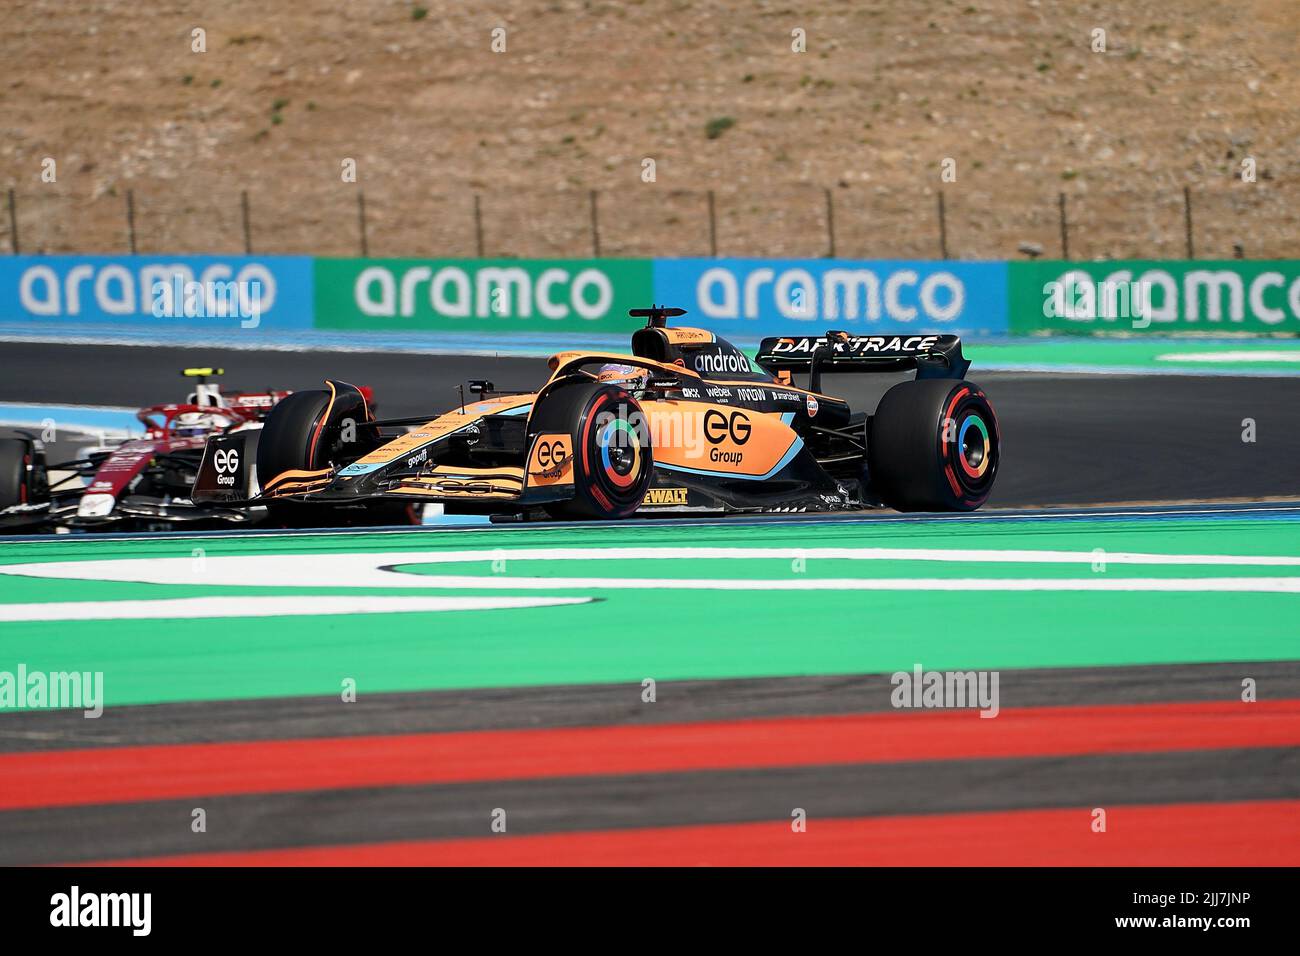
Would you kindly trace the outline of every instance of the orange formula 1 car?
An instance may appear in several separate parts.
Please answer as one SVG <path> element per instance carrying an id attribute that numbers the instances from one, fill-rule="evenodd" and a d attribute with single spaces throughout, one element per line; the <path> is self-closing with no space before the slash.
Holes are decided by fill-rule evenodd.
<path id="1" fill-rule="evenodd" d="M 999 462 L 999 433 L 995 413 L 979 387 L 963 379 L 969 366 L 955 335 L 853 336 L 843 332 L 762 340 L 756 362 L 710 331 L 665 325 L 684 310 L 658 307 L 631 311 L 649 321 L 632 336 L 632 355 L 577 351 L 552 356 L 550 379 L 535 393 L 497 394 L 490 382 L 470 382 L 472 401 L 431 418 L 377 421 L 360 389 L 332 380 L 325 390 L 295 392 L 273 407 L 263 427 L 209 437 L 194 492 L 194 501 L 229 508 L 265 507 L 284 524 L 402 520 L 394 505 L 439 502 L 447 512 L 608 519 L 664 514 L 814 512 L 887 505 L 901 510 L 968 511 L 980 507 L 991 491 Z M 891 387 L 872 414 L 852 411 L 847 402 L 820 390 L 824 373 L 915 370 L 917 379 Z"/>

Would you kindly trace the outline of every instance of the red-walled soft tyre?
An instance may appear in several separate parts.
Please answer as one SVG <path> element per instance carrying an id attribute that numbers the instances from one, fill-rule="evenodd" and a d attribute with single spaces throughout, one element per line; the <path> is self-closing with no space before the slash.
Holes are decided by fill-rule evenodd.
<path id="1" fill-rule="evenodd" d="M 542 412 L 534 416 L 531 426 L 535 432 L 567 431 L 573 438 L 573 462 L 574 495 L 572 499 L 548 505 L 547 510 L 553 517 L 573 519 L 618 519 L 630 516 L 640 507 L 651 480 L 653 469 L 653 450 L 644 416 L 639 405 L 626 389 L 614 384 L 569 385 L 545 397 Z"/>
<path id="2" fill-rule="evenodd" d="M 925 379 L 898 384 L 885 393 L 871 421 L 868 454 L 871 489 L 889 506 L 901 511 L 972 511 L 983 505 L 992 490 L 1000 460 L 1000 432 L 995 412 L 980 388 L 971 382 L 946 379 Z"/>

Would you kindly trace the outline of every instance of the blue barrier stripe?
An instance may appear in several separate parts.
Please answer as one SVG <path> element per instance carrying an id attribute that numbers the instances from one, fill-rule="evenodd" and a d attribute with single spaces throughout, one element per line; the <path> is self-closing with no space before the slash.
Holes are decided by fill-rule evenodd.
<path id="1" fill-rule="evenodd" d="M 105 406 L 45 405 L 14 403 L 0 403 L 0 424 L 42 427 L 45 421 L 52 420 L 58 430 L 109 429 L 128 431 L 134 434 L 143 434 L 143 427 L 136 417 L 134 409 Z"/>

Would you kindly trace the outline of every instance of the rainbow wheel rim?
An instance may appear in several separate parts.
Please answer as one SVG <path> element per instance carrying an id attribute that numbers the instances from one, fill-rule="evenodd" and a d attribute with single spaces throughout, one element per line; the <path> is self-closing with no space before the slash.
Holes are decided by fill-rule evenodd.
<path id="1" fill-rule="evenodd" d="M 970 478 L 978 480 L 985 475 L 989 467 L 992 456 L 991 442 L 988 428 L 979 415 L 971 413 L 965 417 L 959 429 L 957 444 L 957 457 L 963 471 Z"/>
<path id="2" fill-rule="evenodd" d="M 597 444 L 600 449 L 602 466 L 607 479 L 617 488 L 626 490 L 634 485 L 640 470 L 641 450 L 636 431 L 626 419 L 618 418 L 606 425 L 597 436 Z"/>

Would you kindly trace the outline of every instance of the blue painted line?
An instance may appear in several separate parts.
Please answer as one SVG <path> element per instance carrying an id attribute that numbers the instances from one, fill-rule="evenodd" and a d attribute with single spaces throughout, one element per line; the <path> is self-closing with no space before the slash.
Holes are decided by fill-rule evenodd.
<path id="1" fill-rule="evenodd" d="M 121 346 L 159 346 L 264 351 L 396 352 L 409 354 L 495 356 L 513 358 L 548 357 L 561 351 L 582 350 L 622 353 L 630 352 L 630 333 L 588 335 L 515 332 L 500 334 L 460 332 L 399 332 L 384 330 L 365 332 L 310 330 L 170 330 L 153 326 L 59 325 L 57 331 L 35 330 L 28 324 L 7 324 L 0 319 L 0 341 Z M 977 352 L 973 357 L 977 368 L 987 371 L 1111 375 L 1165 375 L 1207 377 L 1300 377 L 1300 367 L 1282 365 L 1260 368 L 1191 363 L 1160 367 L 1144 365 L 1095 365 L 981 360 Z M 743 326 L 725 333 L 729 341 L 753 357 L 762 337 L 746 333 Z M 971 336 L 964 339 L 966 345 L 1025 342 L 1042 345 L 1042 339 L 1020 339 L 1001 336 Z M 1197 338 L 1193 347 L 1242 347 L 1241 339 Z M 1190 343 L 1184 339 L 1152 338 L 1143 341 L 1163 348 L 1186 349 Z"/>
<path id="2" fill-rule="evenodd" d="M 993 371 L 997 372 L 1145 376 L 1238 377 L 1300 377 L 1300 368 L 1293 367 L 1249 368 L 1202 365 L 1184 365 L 1150 366 L 1136 365 L 1124 366 L 999 362 L 987 362 L 976 359 L 979 371 Z"/>
<path id="3" fill-rule="evenodd" d="M 15 403 L 0 403 L 0 423 L 12 426 L 25 426 L 44 427 L 45 421 L 53 421 L 55 429 L 71 431 L 109 429 L 143 435 L 143 426 L 136 417 L 134 409 L 104 406 L 46 405 Z"/>
<path id="4" fill-rule="evenodd" d="M 489 516 L 483 515 L 459 515 L 435 514 L 431 513 L 434 509 L 426 507 L 421 524 L 425 527 L 449 527 L 472 526 L 481 527 L 492 525 Z"/>
<path id="5" fill-rule="evenodd" d="M 157 346 L 264 351 L 398 352 L 415 354 L 520 357 L 548 357 L 561 351 L 580 350 L 626 353 L 630 350 L 630 334 L 608 335 L 511 334 L 505 335 L 454 333 L 353 332 L 241 330 L 188 332 L 150 328 L 59 327 L 58 335 L 0 323 L 0 341 L 43 342 L 54 344 L 101 344 L 113 346 Z"/>

